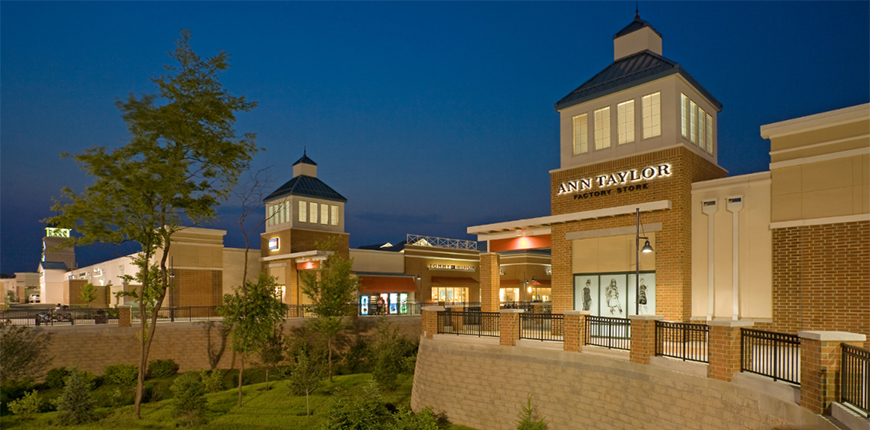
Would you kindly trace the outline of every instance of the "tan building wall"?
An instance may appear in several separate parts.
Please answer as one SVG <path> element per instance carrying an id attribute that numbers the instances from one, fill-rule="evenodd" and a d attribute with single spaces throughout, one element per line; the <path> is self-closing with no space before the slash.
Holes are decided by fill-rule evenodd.
<path id="1" fill-rule="evenodd" d="M 713 318 L 772 319 L 772 236 L 769 228 L 771 211 L 770 198 L 771 181 L 769 172 L 752 174 L 694 183 L 692 190 L 692 319 L 705 319 L 709 316 Z M 737 269 L 738 307 L 735 316 L 734 297 L 735 241 L 734 237 L 735 213 L 729 210 L 729 199 L 740 199 L 739 209 L 732 204 L 732 210 L 736 210 L 737 224 Z M 709 310 L 711 262 L 713 277 L 713 308 Z M 707 207 L 711 213 L 715 206 L 715 213 L 708 215 L 704 213 L 704 202 L 716 203 Z M 710 222 L 714 223 L 712 247 L 710 241 Z"/>
<path id="2" fill-rule="evenodd" d="M 349 254 L 353 261 L 353 272 L 404 273 L 405 265 L 404 253 L 398 252 L 361 249 L 350 249 Z"/>
<path id="3" fill-rule="evenodd" d="M 420 294 L 417 298 L 417 302 L 433 302 L 432 291 L 433 286 L 468 288 L 468 301 L 475 302 L 480 301 L 480 255 L 478 251 L 450 249 L 421 246 L 406 245 L 404 249 L 404 261 L 405 267 L 404 272 L 415 276 L 420 275 L 421 279 L 418 283 Z M 462 282 L 458 281 L 453 284 L 433 285 L 432 277 L 451 278 L 464 278 Z M 453 265 L 464 268 L 462 269 L 450 269 L 442 267 Z M 473 282 L 466 281 L 469 277 Z M 472 270 L 463 270 L 468 267 Z"/>

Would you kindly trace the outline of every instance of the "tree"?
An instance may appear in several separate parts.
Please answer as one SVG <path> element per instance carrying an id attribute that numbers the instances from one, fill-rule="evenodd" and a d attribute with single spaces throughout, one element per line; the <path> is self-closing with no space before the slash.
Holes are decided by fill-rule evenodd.
<path id="1" fill-rule="evenodd" d="M 57 400 L 58 419 L 61 424 L 66 425 L 81 424 L 96 421 L 97 417 L 94 412 L 95 410 L 95 403 L 91 396 L 91 381 L 86 378 L 76 367 L 70 368 L 70 374 L 66 379 L 66 383 L 62 395 Z"/>
<path id="2" fill-rule="evenodd" d="M 205 413 L 207 409 L 207 400 L 205 396 L 205 387 L 199 374 L 192 372 L 186 372 L 174 380 L 171 389 L 174 394 L 174 410 L 180 422 L 188 427 L 193 426 L 205 424 Z"/>
<path id="3" fill-rule="evenodd" d="M 338 335 L 347 325 L 345 317 L 352 315 L 356 310 L 355 300 L 358 289 L 358 279 L 351 276 L 353 260 L 342 257 L 338 252 L 338 238 L 332 238 L 326 242 L 318 245 L 318 249 L 329 252 L 328 256 L 319 269 L 312 271 L 305 271 L 301 273 L 302 281 L 302 291 L 313 301 L 313 311 L 317 316 L 312 322 L 312 328 L 325 339 L 328 356 L 328 367 L 329 381 L 333 382 L 333 373 L 332 358 L 334 347 L 334 343 Z"/>
<path id="4" fill-rule="evenodd" d="M 95 300 L 96 300 L 96 289 L 94 285 L 90 283 L 87 283 L 82 286 L 80 293 L 80 297 L 82 301 L 89 304 Z"/>
<path id="5" fill-rule="evenodd" d="M 279 323 L 276 327 L 273 334 L 264 342 L 259 352 L 259 357 L 260 361 L 266 369 L 266 386 L 265 390 L 269 391 L 269 373 L 285 360 L 285 341 L 283 333 L 283 324 Z"/>
<path id="6" fill-rule="evenodd" d="M 315 360 L 312 360 L 306 352 L 302 351 L 296 356 L 295 363 L 287 380 L 287 385 L 291 392 L 300 395 L 304 394 L 306 397 L 306 415 L 310 415 L 310 407 L 309 396 L 317 387 L 323 378 L 323 366 Z"/>
<path id="7" fill-rule="evenodd" d="M 225 325 L 230 328 L 233 350 L 240 354 L 241 363 L 239 375 L 238 407 L 242 407 L 242 376 L 246 359 L 250 354 L 257 353 L 275 332 L 276 327 L 284 317 L 285 307 L 276 296 L 276 286 L 274 278 L 260 272 L 256 283 L 246 281 L 242 286 L 234 288 L 234 294 L 226 294 L 223 299 L 223 305 L 217 309 L 223 317 Z"/>
<path id="8" fill-rule="evenodd" d="M 257 150 L 252 133 L 237 137 L 233 128 L 236 113 L 252 110 L 257 104 L 228 94 L 219 81 L 220 74 L 228 68 L 229 55 L 222 51 L 213 57 L 204 59 L 195 54 L 190 45 L 191 33 L 183 29 L 175 50 L 169 54 L 179 65 L 165 67 L 167 74 L 152 79 L 159 92 L 138 97 L 132 95 L 116 103 L 130 131 L 130 141 L 122 147 L 110 149 L 105 146 L 96 146 L 72 157 L 95 181 L 80 194 L 64 187 L 62 194 L 67 203 L 56 200 L 53 209 L 60 214 L 45 221 L 75 229 L 80 236 L 71 237 L 63 246 L 84 245 L 95 242 L 114 243 L 133 241 L 140 245 L 140 251 L 134 260 L 139 272 L 133 277 L 138 283 L 131 295 L 136 298 L 141 316 L 139 377 L 135 402 L 135 415 L 139 418 L 148 358 L 158 315 L 169 286 L 168 260 L 172 235 L 181 229 L 181 221 L 186 219 L 197 225 L 214 218 L 216 205 L 227 198 L 242 171 L 247 168 Z"/>
<path id="9" fill-rule="evenodd" d="M 39 328 L 33 328 L 4 324 L 0 326 L 0 357 L 2 357 L 2 366 L 0 366 L 0 386 L 8 381 L 14 381 L 22 378 L 35 376 L 41 373 L 50 363 L 52 358 L 46 351 L 51 339 L 51 333 Z"/>
<path id="10" fill-rule="evenodd" d="M 518 430 L 547 430 L 547 425 L 544 418 L 537 418 L 537 414 L 535 411 L 535 407 L 532 402 L 533 394 L 528 394 L 526 405 L 522 405 L 522 411 L 518 415 L 516 423 Z"/>

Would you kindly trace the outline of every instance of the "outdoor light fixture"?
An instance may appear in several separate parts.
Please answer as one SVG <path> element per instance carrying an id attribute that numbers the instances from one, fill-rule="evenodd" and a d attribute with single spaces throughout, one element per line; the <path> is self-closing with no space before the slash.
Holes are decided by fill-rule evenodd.
<path id="1" fill-rule="evenodd" d="M 646 253 L 654 252 L 650 244 L 649 238 L 641 235 L 640 212 L 639 207 L 636 210 L 636 219 L 637 217 L 636 226 L 636 280 L 636 292 L 635 290 L 636 298 L 636 315 L 639 315 L 639 298 L 640 294 L 639 283 L 639 256 L 641 252 Z M 640 240 L 645 239 L 645 244 L 641 249 L 640 245 Z"/>
<path id="2" fill-rule="evenodd" d="M 419 272 L 416 277 L 416 280 L 419 281 L 421 280 L 421 275 Z"/>

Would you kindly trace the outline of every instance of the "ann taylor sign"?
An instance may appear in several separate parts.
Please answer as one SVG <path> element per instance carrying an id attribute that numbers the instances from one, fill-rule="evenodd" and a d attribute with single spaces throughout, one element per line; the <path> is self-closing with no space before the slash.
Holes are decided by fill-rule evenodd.
<path id="1" fill-rule="evenodd" d="M 648 182 L 659 177 L 667 177 L 671 175 L 671 164 L 662 164 L 660 165 L 624 171 L 571 181 L 561 183 L 557 195 L 575 194 L 574 199 L 604 196 L 639 190 L 648 188 Z"/>

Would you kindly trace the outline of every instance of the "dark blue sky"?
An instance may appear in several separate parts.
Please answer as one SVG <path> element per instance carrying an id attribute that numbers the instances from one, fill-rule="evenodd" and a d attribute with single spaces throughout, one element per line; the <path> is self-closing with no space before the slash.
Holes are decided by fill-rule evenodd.
<path id="1" fill-rule="evenodd" d="M 319 164 L 319 177 L 348 198 L 346 224 L 352 246 L 404 239 L 406 233 L 463 238 L 467 226 L 549 214 L 549 170 L 558 168 L 558 116 L 552 104 L 612 62 L 612 35 L 633 20 L 635 2 L 443 2 L 439 3 L 155 2 L 1 2 L 0 12 L 0 272 L 36 271 L 45 227 L 38 221 L 50 214 L 51 199 L 64 185 L 80 191 L 91 182 L 71 161 L 58 158 L 61 152 L 79 153 L 91 145 L 120 145 L 129 137 L 114 102 L 132 92 L 138 94 L 156 92 L 149 79 L 160 74 L 181 28 L 191 28 L 196 53 L 208 57 L 222 49 L 231 54 L 232 67 L 222 78 L 228 91 L 260 102 L 259 108 L 238 118 L 237 131 L 258 133 L 258 143 L 267 149 L 256 158 L 254 168 L 272 166 L 272 190 L 291 178 L 291 165 L 307 146 L 308 155 Z M 759 136 L 760 125 L 868 102 L 870 93 L 870 3 L 864 2 L 640 2 L 640 14 L 663 35 L 664 56 L 677 62 L 725 105 L 719 119 L 720 164 L 734 175 L 768 170 L 768 143 Z M 220 208 L 221 219 L 212 226 L 228 230 L 227 246 L 241 246 L 236 203 L 229 202 Z M 133 246 L 77 248 L 78 262 L 83 266 L 130 252 Z"/>

